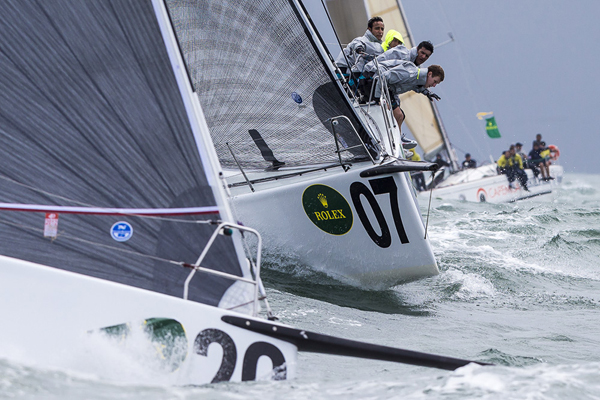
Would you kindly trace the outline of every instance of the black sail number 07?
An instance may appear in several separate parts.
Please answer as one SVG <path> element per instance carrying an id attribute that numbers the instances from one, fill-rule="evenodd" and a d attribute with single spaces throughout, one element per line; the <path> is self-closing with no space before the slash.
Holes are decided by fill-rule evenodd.
<path id="1" fill-rule="evenodd" d="M 407 235 L 402 222 L 398 201 L 398 195 L 397 186 L 393 177 L 387 177 L 369 180 L 372 192 L 367 186 L 360 182 L 351 183 L 350 190 L 352 200 L 357 213 L 362 224 L 370 238 L 379 246 L 383 248 L 387 248 L 391 245 L 392 239 L 389 227 L 385 219 L 383 212 L 380 207 L 375 196 L 381 194 L 389 194 L 391 209 L 395 227 L 402 244 L 409 243 Z M 377 234 L 366 213 L 362 202 L 361 195 L 365 197 L 375 216 L 382 235 Z"/>

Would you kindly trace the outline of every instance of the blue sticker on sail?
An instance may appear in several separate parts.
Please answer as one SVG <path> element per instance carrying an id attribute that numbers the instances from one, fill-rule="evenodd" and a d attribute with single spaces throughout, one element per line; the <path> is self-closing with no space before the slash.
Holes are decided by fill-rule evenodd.
<path id="1" fill-rule="evenodd" d="M 122 242 L 129 240 L 133 234 L 133 229 L 131 225 L 127 222 L 123 221 L 119 221 L 112 226 L 110 232 L 113 239 L 117 241 Z"/>
<path id="2" fill-rule="evenodd" d="M 291 96 L 294 101 L 299 104 L 303 103 L 301 102 L 303 101 L 301 96 L 296 92 L 292 92 Z"/>

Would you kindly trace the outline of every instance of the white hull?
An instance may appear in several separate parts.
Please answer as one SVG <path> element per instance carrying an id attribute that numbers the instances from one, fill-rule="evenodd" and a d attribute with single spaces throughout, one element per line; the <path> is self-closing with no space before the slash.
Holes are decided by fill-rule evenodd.
<path id="1" fill-rule="evenodd" d="M 458 200 L 476 202 L 505 203 L 540 196 L 546 196 L 555 193 L 562 180 L 564 169 L 559 165 L 550 165 L 550 174 L 556 179 L 548 181 L 539 181 L 535 179 L 531 170 L 527 169 L 529 191 L 525 191 L 516 179 L 513 190 L 509 186 L 506 175 L 497 175 L 495 165 L 487 165 L 471 170 L 466 170 L 451 176 L 444 181 L 431 191 L 431 196 L 436 199 L 447 200 Z M 419 198 L 422 202 L 430 197 L 430 191 L 419 192 Z"/>
<path id="2" fill-rule="evenodd" d="M 293 378 L 296 368 L 296 347 L 288 343 L 232 326 L 221 321 L 223 315 L 247 316 L 222 309 L 81 275 L 11 258 L 0 256 L 0 286 L 2 325 L 0 332 L 0 357 L 32 364 L 78 371 L 118 379 L 139 378 L 143 382 L 183 385 L 196 385 L 209 383 L 219 376 L 221 380 L 241 381 L 253 377 L 270 379 L 273 366 L 268 357 L 259 357 L 264 345 L 251 346 L 256 343 L 269 343 L 273 354 L 279 353 L 285 360 L 285 372 L 280 369 L 277 379 Z M 123 339 L 111 340 L 99 329 L 128 323 L 133 331 L 148 318 L 166 318 L 175 320 L 183 326 L 185 337 L 180 350 L 184 358 L 173 372 L 161 368 L 162 346 L 151 343 L 142 337 L 130 346 Z M 200 354 L 196 342 L 206 347 L 211 343 L 224 342 L 226 346 L 211 345 L 205 356 Z M 135 366 L 142 370 L 135 377 Z M 244 363 L 245 357 L 257 361 Z M 227 335 L 232 341 L 223 340 Z"/>
<path id="3" fill-rule="evenodd" d="M 346 173 L 339 167 L 278 180 L 255 184 L 253 193 L 248 186 L 239 186 L 232 189 L 232 208 L 241 222 L 259 230 L 264 239 L 266 254 L 283 257 L 295 265 L 308 266 L 349 283 L 372 289 L 384 289 L 395 285 L 400 282 L 438 274 L 438 268 L 428 239 L 424 239 L 425 229 L 414 193 L 405 173 L 389 173 L 366 178 L 361 177 L 360 173 L 374 167 L 371 163 L 354 164 Z M 266 176 L 265 172 L 249 174 L 250 180 Z M 321 194 L 329 201 L 327 207 L 316 198 Z M 345 205 L 344 211 L 338 212 L 341 206 L 331 203 L 336 199 Z M 400 232 L 403 228 L 406 235 L 403 243 Z M 326 232 L 328 228 L 336 229 L 336 223 L 338 230 L 331 233 Z M 331 222 L 329 227 L 318 224 Z M 240 180 L 229 177 L 228 182 Z M 384 188 L 374 189 L 378 183 Z M 374 214 L 381 210 L 379 218 Z M 312 205 L 307 206 L 306 201 L 310 201 Z"/>

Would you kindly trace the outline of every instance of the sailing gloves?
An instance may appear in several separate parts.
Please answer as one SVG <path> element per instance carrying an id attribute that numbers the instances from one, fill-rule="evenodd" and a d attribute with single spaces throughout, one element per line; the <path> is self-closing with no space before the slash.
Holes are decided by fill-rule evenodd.
<path id="1" fill-rule="evenodd" d="M 421 93 L 425 94 L 429 99 L 429 100 L 433 101 L 434 100 L 441 100 L 441 99 L 437 94 L 430 92 L 427 90 L 426 90 Z"/>
<path id="2" fill-rule="evenodd" d="M 365 48 L 361 46 L 357 46 L 355 50 L 357 54 L 361 55 L 364 58 L 365 62 L 368 62 L 373 60 L 375 56 L 365 53 Z"/>

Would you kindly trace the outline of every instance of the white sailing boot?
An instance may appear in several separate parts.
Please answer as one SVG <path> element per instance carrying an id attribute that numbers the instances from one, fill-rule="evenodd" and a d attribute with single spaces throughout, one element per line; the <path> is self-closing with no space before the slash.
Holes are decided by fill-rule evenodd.
<path id="1" fill-rule="evenodd" d="M 406 138 L 406 137 L 403 133 L 401 136 L 402 147 L 405 149 L 412 149 L 416 147 L 417 146 L 417 142 L 413 140 Z"/>

